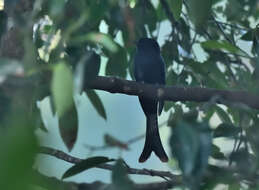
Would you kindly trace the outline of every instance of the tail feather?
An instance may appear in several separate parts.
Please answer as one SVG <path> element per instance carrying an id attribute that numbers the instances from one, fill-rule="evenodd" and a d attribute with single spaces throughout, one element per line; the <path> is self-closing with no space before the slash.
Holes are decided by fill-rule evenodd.
<path id="1" fill-rule="evenodd" d="M 159 134 L 158 126 L 157 115 L 152 114 L 152 115 L 147 116 L 147 117 L 146 138 L 144 148 L 141 155 L 139 159 L 139 162 L 145 162 L 150 156 L 153 150 L 162 162 L 167 162 L 168 160 L 168 158 L 162 144 Z"/>

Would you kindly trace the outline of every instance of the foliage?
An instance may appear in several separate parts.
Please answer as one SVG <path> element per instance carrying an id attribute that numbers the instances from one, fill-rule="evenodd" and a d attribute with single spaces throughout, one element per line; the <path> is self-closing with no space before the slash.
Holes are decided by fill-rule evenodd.
<path id="1" fill-rule="evenodd" d="M 0 175 L 0 185 L 2 189 L 27 189 L 26 184 L 31 176 L 29 170 L 33 165 L 33 160 L 38 149 L 37 141 L 33 131 L 39 128 L 44 129 L 35 102 L 51 94 L 53 113 L 59 117 L 59 128 L 62 139 L 70 151 L 77 139 L 78 128 L 77 113 L 73 97 L 73 92 L 81 93 L 83 89 L 101 118 L 108 119 L 102 100 L 94 90 L 84 89 L 84 84 L 95 79 L 99 72 L 102 58 L 106 58 L 105 75 L 125 78 L 131 76 L 135 49 L 135 41 L 145 36 L 157 39 L 161 25 L 167 24 L 169 32 L 160 44 L 162 55 L 166 63 L 167 85 L 212 88 L 232 90 L 244 90 L 259 95 L 259 33 L 258 25 L 259 13 L 257 0 L 244 1 L 240 0 L 162 0 L 158 1 L 138 0 L 54 0 L 50 1 L 34 0 L 11 1 L 7 0 L 5 10 L 0 12 L 0 35 L 1 39 L 0 56 L 0 134 L 1 138 Z M 170 144 L 173 159 L 177 159 L 186 184 L 189 188 L 214 189 L 219 184 L 227 184 L 229 189 L 256 188 L 258 183 L 259 159 L 259 142 L 257 137 L 259 126 L 258 111 L 241 104 L 231 104 L 226 102 L 227 106 L 218 105 L 216 96 L 206 103 L 184 102 L 179 103 L 166 102 L 164 111 L 171 113 L 167 124 L 173 129 Z M 112 173 L 112 181 L 115 188 L 132 189 L 133 183 L 127 175 L 127 170 L 123 160 L 117 160 Z M 110 160 L 104 157 L 96 157 L 90 162 L 74 166 L 75 170 L 67 173 L 62 177 L 68 177 Z M 223 145 L 215 144 L 215 139 L 225 138 L 234 143 L 231 152 L 223 152 Z M 218 168 L 226 163 L 233 170 L 227 172 Z M 211 122 L 216 116 L 220 122 L 217 127 Z M 102 31 L 99 26 L 105 22 L 108 31 Z M 29 83 L 22 83 L 23 79 L 28 79 Z M 7 23 L 12 21 L 11 30 Z M 7 16 L 13 19 L 7 21 Z M 8 41 L 15 41 L 14 45 Z M 233 174 L 238 178 L 231 178 Z M 18 160 L 15 155 L 21 156 Z M 19 79 L 12 82 L 15 77 Z"/>

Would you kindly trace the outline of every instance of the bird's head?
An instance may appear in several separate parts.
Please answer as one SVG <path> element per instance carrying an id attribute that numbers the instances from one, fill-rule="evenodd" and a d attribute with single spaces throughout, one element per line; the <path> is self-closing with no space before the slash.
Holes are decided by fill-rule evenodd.
<path id="1" fill-rule="evenodd" d="M 155 52 L 160 53 L 160 49 L 158 43 L 157 44 L 156 40 L 149 38 L 142 38 L 138 41 L 137 46 L 138 51 L 144 51 Z"/>

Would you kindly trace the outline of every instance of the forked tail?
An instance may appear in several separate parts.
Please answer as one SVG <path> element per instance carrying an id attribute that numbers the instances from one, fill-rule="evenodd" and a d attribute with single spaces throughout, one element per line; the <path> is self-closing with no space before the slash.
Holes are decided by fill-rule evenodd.
<path id="1" fill-rule="evenodd" d="M 151 114 L 153 115 L 147 115 L 146 132 L 146 136 L 144 148 L 141 155 L 139 159 L 139 162 L 144 162 L 150 157 L 152 150 L 157 155 L 162 162 L 167 162 L 168 160 L 168 158 L 164 149 L 162 145 L 159 133 L 158 126 L 157 115 L 155 114 Z"/>

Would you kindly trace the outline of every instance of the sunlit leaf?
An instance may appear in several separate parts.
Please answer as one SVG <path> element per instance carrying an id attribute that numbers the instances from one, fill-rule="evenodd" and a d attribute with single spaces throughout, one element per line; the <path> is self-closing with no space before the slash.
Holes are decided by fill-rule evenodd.
<path id="1" fill-rule="evenodd" d="M 58 115 L 60 117 L 70 108 L 73 103 L 73 82 L 72 73 L 71 71 L 65 63 L 59 63 L 54 67 L 52 83 L 51 88 L 53 98 L 55 107 Z"/>
<path id="2" fill-rule="evenodd" d="M 118 51 L 118 47 L 116 43 L 112 40 L 111 36 L 110 36 L 107 34 L 97 32 L 93 32 L 82 36 L 79 36 L 73 39 L 72 42 L 76 44 L 79 43 L 88 42 L 86 41 L 91 42 L 95 44 L 99 44 L 101 45 L 108 50 L 113 53 L 116 53 Z"/>

